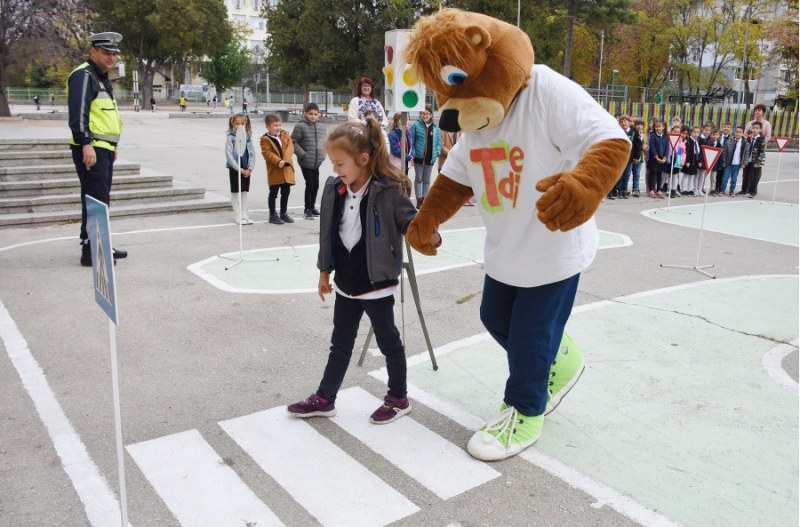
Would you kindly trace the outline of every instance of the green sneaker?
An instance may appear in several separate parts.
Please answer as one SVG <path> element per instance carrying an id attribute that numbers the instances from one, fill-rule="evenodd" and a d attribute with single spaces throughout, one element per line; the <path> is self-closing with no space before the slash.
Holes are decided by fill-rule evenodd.
<path id="1" fill-rule="evenodd" d="M 548 400 L 545 412 L 546 415 L 553 411 L 558 405 L 564 396 L 568 393 L 578 380 L 585 367 L 583 354 L 580 349 L 568 335 L 564 332 L 556 358 L 552 364 L 550 371 L 550 376 L 548 386 Z"/>
<path id="2" fill-rule="evenodd" d="M 473 457 L 485 461 L 493 461 L 505 459 L 515 455 L 531 445 L 540 437 L 543 426 L 544 415 L 534 416 L 526 416 L 520 413 L 513 407 L 507 407 L 503 403 L 501 413 L 493 420 L 472 436 L 467 445 L 467 450 Z"/>

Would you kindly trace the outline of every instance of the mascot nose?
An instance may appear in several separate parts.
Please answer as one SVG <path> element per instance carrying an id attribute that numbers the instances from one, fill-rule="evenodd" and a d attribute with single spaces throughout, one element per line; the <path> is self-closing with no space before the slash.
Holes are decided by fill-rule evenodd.
<path id="1" fill-rule="evenodd" d="M 439 127 L 443 130 L 449 132 L 457 132 L 461 130 L 458 121 L 459 114 L 458 110 L 452 109 L 448 109 L 442 111 L 439 122 Z"/>

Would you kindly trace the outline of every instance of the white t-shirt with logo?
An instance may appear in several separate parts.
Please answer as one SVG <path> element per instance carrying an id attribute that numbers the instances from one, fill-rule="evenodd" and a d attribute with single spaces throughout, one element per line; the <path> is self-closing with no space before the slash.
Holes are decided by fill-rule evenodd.
<path id="1" fill-rule="evenodd" d="M 519 287 L 534 287 L 563 280 L 583 271 L 593 262 L 598 245 L 599 235 L 593 218 L 576 228 L 566 232 L 551 232 L 537 217 L 536 201 L 543 195 L 534 188 L 538 181 L 555 173 L 571 170 L 588 149 L 597 142 L 610 139 L 628 139 L 616 120 L 578 85 L 543 65 L 533 65 L 529 86 L 521 91 L 499 126 L 485 130 L 465 133 L 450 152 L 441 173 L 461 184 L 472 188 L 487 230 L 484 253 L 484 263 L 487 274 L 500 282 Z"/>

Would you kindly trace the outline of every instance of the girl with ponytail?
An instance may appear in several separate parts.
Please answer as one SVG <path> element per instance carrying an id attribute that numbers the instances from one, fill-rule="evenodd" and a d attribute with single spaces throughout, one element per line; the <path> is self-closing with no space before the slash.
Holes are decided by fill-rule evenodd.
<path id="1" fill-rule="evenodd" d="M 319 252 L 317 266 L 320 271 L 318 294 L 324 302 L 326 294 L 336 292 L 330 352 L 318 389 L 306 399 L 288 406 L 289 413 L 301 418 L 318 416 L 329 417 L 336 415 L 335 401 L 351 358 L 360 321 L 365 311 L 369 318 L 379 347 L 386 360 L 388 379 L 388 390 L 382 405 L 371 414 L 370 421 L 376 424 L 390 423 L 410 412 L 411 406 L 407 397 L 405 352 L 394 318 L 394 294 L 398 290 L 404 246 L 402 238 L 417 211 L 409 199 L 410 181 L 390 163 L 383 134 L 378 122 L 370 116 L 365 123 L 351 122 L 342 125 L 329 134 L 326 143 L 326 152 L 337 175 L 329 177 L 324 187 L 321 203 Z"/>

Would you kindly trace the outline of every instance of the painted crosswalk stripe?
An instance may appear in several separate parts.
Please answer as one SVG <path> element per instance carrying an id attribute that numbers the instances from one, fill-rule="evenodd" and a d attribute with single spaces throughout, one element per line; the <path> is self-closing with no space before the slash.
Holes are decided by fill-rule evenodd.
<path id="1" fill-rule="evenodd" d="M 278 482 L 305 509 L 327 527 L 384 526 L 416 512 L 419 508 L 355 460 L 303 420 L 290 416 L 283 406 L 218 423 L 252 458 L 261 468 Z"/>
<path id="2" fill-rule="evenodd" d="M 464 449 L 446 440 L 408 416 L 386 425 L 376 425 L 369 422 L 369 415 L 383 402 L 359 387 L 354 387 L 340 392 L 336 401 L 338 416 L 331 420 L 441 498 L 448 499 L 498 477 L 500 473 L 484 463 L 471 458 Z"/>
<path id="3" fill-rule="evenodd" d="M 282 522 L 274 514 L 218 455 L 196 429 L 127 446 L 127 450 L 162 499 L 181 525 L 200 527 L 217 527 L 221 525 L 234 525 L 283 526 Z"/>

